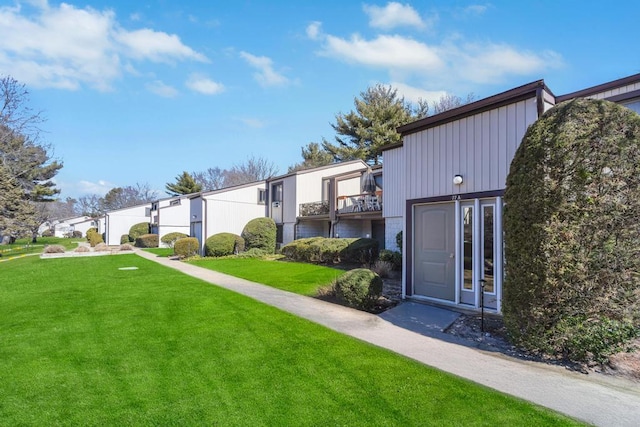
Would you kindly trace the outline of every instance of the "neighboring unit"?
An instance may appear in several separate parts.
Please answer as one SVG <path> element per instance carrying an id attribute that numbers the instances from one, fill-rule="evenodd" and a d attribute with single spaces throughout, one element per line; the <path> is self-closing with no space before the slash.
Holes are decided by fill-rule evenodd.
<path id="1" fill-rule="evenodd" d="M 178 232 L 189 235 L 190 231 L 191 222 L 190 218 L 191 208 L 190 198 L 197 194 L 189 194 L 187 195 L 181 195 L 158 200 L 151 203 L 150 220 L 150 231 L 154 234 L 158 234 L 160 240 L 167 234 L 174 232 Z"/>
<path id="2" fill-rule="evenodd" d="M 198 238 L 200 245 L 200 253 L 203 254 L 204 243 L 209 236 L 223 232 L 227 232 L 240 235 L 245 225 L 251 220 L 258 217 L 265 217 L 267 213 L 266 197 L 266 184 L 264 180 L 255 182 L 191 195 L 189 202 L 190 210 L 190 226 L 189 235 Z"/>
<path id="3" fill-rule="evenodd" d="M 372 233 L 371 229 L 363 229 L 361 222 L 350 228 L 346 222 L 342 232 L 338 226 L 337 210 L 342 208 L 346 212 L 347 203 L 356 203 L 357 198 L 364 197 L 360 188 L 360 177 L 369 167 L 363 160 L 354 160 L 295 172 L 271 178 L 267 181 L 269 206 L 268 216 L 275 221 L 277 229 L 277 243 L 280 247 L 298 238 L 319 236 L 362 237 Z M 345 202 L 339 206 L 337 196 L 341 192 L 345 197 Z M 342 176 L 343 187 L 339 189 L 338 176 Z M 362 219 L 365 215 L 363 210 L 358 219 Z M 382 214 L 378 216 L 382 221 Z"/>
<path id="4" fill-rule="evenodd" d="M 56 237 L 69 237 L 74 231 L 78 231 L 82 233 L 82 236 L 86 236 L 86 233 L 89 228 L 96 228 L 100 234 L 104 231 L 104 225 L 105 221 L 104 217 L 93 218 L 88 216 L 76 216 L 78 217 L 67 218 L 58 222 L 53 225 L 54 235 Z"/>
<path id="5" fill-rule="evenodd" d="M 105 214 L 105 243 L 108 245 L 120 245 L 122 236 L 129 233 L 131 226 L 143 222 L 150 223 L 151 207 L 151 203 L 146 203 L 126 208 L 110 211 Z"/>

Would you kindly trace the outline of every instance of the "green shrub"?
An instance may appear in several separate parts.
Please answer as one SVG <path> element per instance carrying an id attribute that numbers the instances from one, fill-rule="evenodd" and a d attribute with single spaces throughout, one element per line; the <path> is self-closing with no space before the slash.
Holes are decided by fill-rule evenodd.
<path id="1" fill-rule="evenodd" d="M 378 252 L 378 242 L 372 239 L 356 238 L 332 238 L 314 237 L 296 240 L 286 245 L 281 249 L 281 253 L 290 259 L 298 261 L 317 263 L 338 263 L 342 262 L 353 263 L 370 263 L 377 258 Z"/>
<path id="2" fill-rule="evenodd" d="M 54 236 L 54 234 L 53 230 L 49 229 L 45 230 L 44 230 L 41 235 L 43 237 L 50 237 Z"/>
<path id="3" fill-rule="evenodd" d="M 205 242 L 205 256 L 216 257 L 230 255 L 244 251 L 244 241 L 242 237 L 231 233 L 218 233 L 208 238 Z"/>
<path id="4" fill-rule="evenodd" d="M 89 228 L 86 233 L 87 239 L 91 247 L 94 247 L 99 244 L 104 242 L 103 236 L 99 233 L 98 232 L 96 228 Z"/>
<path id="5" fill-rule="evenodd" d="M 505 267 L 502 307 L 505 325 L 510 336 L 516 343 L 528 349 L 568 357 L 575 361 L 601 360 L 626 342 L 633 335 L 629 332 L 640 327 L 640 269 L 640 229 L 637 224 L 640 207 L 640 116 L 626 108 L 610 102 L 580 99 L 562 103 L 548 111 L 528 129 L 511 165 L 504 197 Z"/>
<path id="6" fill-rule="evenodd" d="M 256 248 L 252 248 L 244 252 L 239 253 L 237 256 L 240 258 L 262 258 L 269 254 L 265 250 Z"/>
<path id="7" fill-rule="evenodd" d="M 379 260 L 384 261 L 390 263 L 394 271 L 400 271 L 402 267 L 402 253 L 397 251 L 381 250 L 379 256 Z"/>
<path id="8" fill-rule="evenodd" d="M 614 320 L 604 317 L 597 319 L 588 319 L 582 316 L 561 319 L 551 330 L 547 331 L 547 346 L 544 350 L 548 353 L 562 352 L 563 357 L 572 360 L 582 361 L 591 360 L 601 363 L 606 362 L 608 356 L 617 352 L 631 350 L 624 345 L 640 335 L 640 331 L 631 323 Z"/>
<path id="9" fill-rule="evenodd" d="M 383 283 L 381 278 L 375 273 L 369 269 L 359 268 L 347 272 L 337 279 L 334 286 L 336 297 L 343 303 L 351 307 L 366 310 L 371 310 L 375 305 L 382 292 Z"/>
<path id="10" fill-rule="evenodd" d="M 272 218 L 260 217 L 252 220 L 247 223 L 242 231 L 241 236 L 244 240 L 246 249 L 252 249 L 254 248 L 263 250 L 270 254 L 275 253 L 276 243 L 276 224 Z"/>
<path id="11" fill-rule="evenodd" d="M 126 244 L 130 243 L 129 234 L 122 234 L 120 240 L 120 244 Z"/>
<path id="12" fill-rule="evenodd" d="M 187 258 L 192 257 L 198 254 L 199 248 L 199 242 L 197 238 L 193 237 L 185 237 L 176 241 L 173 248 L 174 250 L 174 254 L 182 258 Z"/>
<path id="13" fill-rule="evenodd" d="M 135 246 L 141 248 L 157 248 L 159 245 L 159 236 L 156 234 L 145 234 L 136 238 L 135 242 Z"/>
<path id="14" fill-rule="evenodd" d="M 74 238 L 82 238 L 82 232 L 78 230 L 74 230 L 71 237 Z"/>
<path id="15" fill-rule="evenodd" d="M 175 243 L 178 239 L 184 238 L 189 236 L 183 233 L 177 232 L 172 232 L 163 236 L 160 240 L 160 241 L 168 247 L 173 248 Z"/>
<path id="16" fill-rule="evenodd" d="M 402 253 L 403 243 L 403 232 L 401 231 L 396 234 L 396 242 L 399 252 Z"/>
<path id="17" fill-rule="evenodd" d="M 137 238 L 143 235 L 150 233 L 150 224 L 147 222 L 141 222 L 134 225 L 130 227 L 129 234 L 129 242 L 135 242 Z"/>
<path id="18" fill-rule="evenodd" d="M 378 258 L 379 252 L 379 245 L 377 240 L 365 238 L 360 238 L 358 239 L 352 239 L 352 240 L 342 254 L 341 253 L 343 261 L 348 262 L 364 264 L 371 264 Z"/>

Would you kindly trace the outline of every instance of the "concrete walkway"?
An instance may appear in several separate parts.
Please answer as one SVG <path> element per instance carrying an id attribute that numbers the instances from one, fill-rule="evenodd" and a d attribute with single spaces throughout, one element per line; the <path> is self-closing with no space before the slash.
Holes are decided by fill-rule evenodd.
<path id="1" fill-rule="evenodd" d="M 325 326 L 336 331 L 393 351 L 428 365 L 500 391 L 549 408 L 588 423 L 600 426 L 640 426 L 640 384 L 596 374 L 586 375 L 568 371 L 563 368 L 509 358 L 498 353 L 491 353 L 426 336 L 398 325 L 399 321 L 392 323 L 378 316 L 316 299 L 295 294 L 166 258 L 161 258 L 150 253 L 137 250 L 138 255 L 189 275 L 249 297 Z M 416 316 L 415 307 L 411 315 Z M 427 311 L 430 306 L 422 306 Z"/>

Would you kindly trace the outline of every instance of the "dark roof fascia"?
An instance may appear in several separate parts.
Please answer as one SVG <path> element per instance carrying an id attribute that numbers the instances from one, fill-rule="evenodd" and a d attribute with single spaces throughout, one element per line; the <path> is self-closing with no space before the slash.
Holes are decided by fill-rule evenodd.
<path id="1" fill-rule="evenodd" d="M 292 176 L 305 174 L 325 169 L 329 169 L 335 167 L 345 165 L 358 163 L 362 163 L 366 168 L 366 164 L 363 160 L 358 159 L 349 161 L 341 162 L 337 162 L 326 165 L 313 168 L 300 170 L 285 174 L 268 178 L 267 182 L 271 183 L 272 182 L 279 181 Z"/>
<path id="2" fill-rule="evenodd" d="M 640 73 L 612 81 L 588 88 L 567 94 L 563 95 L 557 97 L 557 103 L 572 99 L 586 97 L 602 92 L 635 83 L 640 82 Z"/>
<path id="3" fill-rule="evenodd" d="M 207 191 L 196 193 L 191 197 L 188 198 L 192 200 L 209 195 L 222 193 L 239 189 L 246 188 L 262 184 L 265 184 L 265 189 L 267 180 L 260 180 L 258 181 L 254 181 L 252 182 L 225 187 L 219 189 Z"/>
<path id="4" fill-rule="evenodd" d="M 399 148 L 403 146 L 403 142 L 401 141 L 396 143 L 386 145 L 382 147 L 381 146 L 381 151 L 386 151 L 391 150 L 397 148 Z"/>
<path id="5" fill-rule="evenodd" d="M 424 130 L 433 127 L 491 110 L 526 99 L 539 96 L 540 91 L 543 90 L 553 95 L 549 88 L 545 85 L 544 80 L 538 80 L 522 86 L 488 97 L 472 103 L 466 104 L 457 108 L 446 111 L 436 115 L 427 117 L 411 123 L 401 126 L 397 130 L 403 136 Z M 386 150 L 397 147 L 393 146 L 389 146 L 384 148 Z"/>

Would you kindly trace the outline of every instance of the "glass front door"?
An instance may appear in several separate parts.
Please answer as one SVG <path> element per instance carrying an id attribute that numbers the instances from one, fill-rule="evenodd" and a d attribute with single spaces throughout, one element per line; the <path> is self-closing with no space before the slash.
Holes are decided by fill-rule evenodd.
<path id="1" fill-rule="evenodd" d="M 460 202 L 457 228 L 458 232 L 458 269 L 459 296 L 460 303 L 476 307 L 483 305 L 486 309 L 498 309 L 498 297 L 497 290 L 499 282 L 496 272 L 499 256 L 499 242 L 496 238 L 498 222 L 496 220 L 496 200 L 475 200 Z"/>

